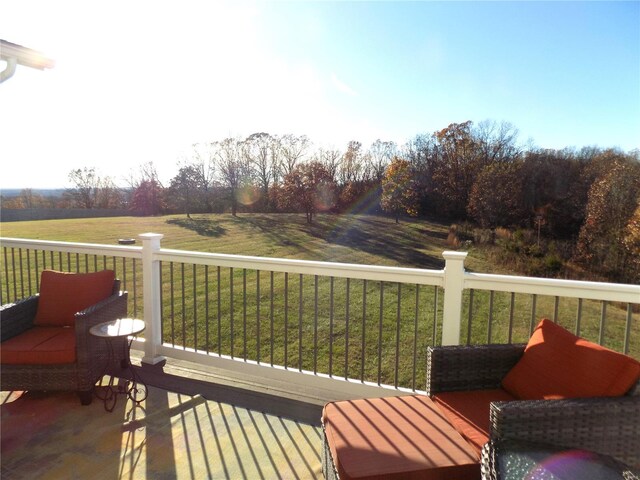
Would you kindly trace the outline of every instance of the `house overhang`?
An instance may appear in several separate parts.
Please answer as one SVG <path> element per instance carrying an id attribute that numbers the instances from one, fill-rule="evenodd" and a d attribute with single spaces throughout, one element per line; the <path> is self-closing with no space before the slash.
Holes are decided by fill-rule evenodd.
<path id="1" fill-rule="evenodd" d="M 5 40 L 0 39 L 0 60 L 6 61 L 6 68 L 0 72 L 0 84 L 13 76 L 15 72 L 17 65 L 43 70 L 54 67 L 55 61 L 46 57 L 40 52 Z"/>

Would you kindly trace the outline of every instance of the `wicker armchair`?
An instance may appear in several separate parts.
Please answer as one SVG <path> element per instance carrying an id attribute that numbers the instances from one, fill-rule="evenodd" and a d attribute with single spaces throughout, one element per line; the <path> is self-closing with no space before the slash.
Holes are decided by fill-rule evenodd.
<path id="1" fill-rule="evenodd" d="M 28 364 L 1 364 L 0 385 L 2 390 L 33 390 L 38 391 L 61 390 L 74 390 L 78 392 L 82 405 L 91 404 L 94 385 L 105 370 L 108 359 L 108 347 L 105 341 L 89 334 L 89 330 L 92 326 L 126 316 L 127 312 L 127 292 L 120 292 L 120 281 L 115 279 L 111 296 L 75 314 L 75 329 L 76 363 L 38 365 Z M 37 311 L 39 294 L 12 304 L 5 305 L 0 308 L 0 334 L 2 342 L 17 336 L 31 328 Z M 127 340 L 123 337 L 122 342 Z"/>
<path id="2" fill-rule="evenodd" d="M 490 409 L 490 441 L 512 440 L 536 442 L 563 447 L 589 450 L 612 457 L 632 467 L 640 468 L 640 381 L 623 397 L 583 398 L 556 400 L 522 400 L 492 403 Z M 522 356 L 525 345 L 483 345 L 479 346 L 463 346 L 429 347 L 427 355 L 427 393 L 431 395 L 442 392 L 499 388 L 503 378 Z"/>

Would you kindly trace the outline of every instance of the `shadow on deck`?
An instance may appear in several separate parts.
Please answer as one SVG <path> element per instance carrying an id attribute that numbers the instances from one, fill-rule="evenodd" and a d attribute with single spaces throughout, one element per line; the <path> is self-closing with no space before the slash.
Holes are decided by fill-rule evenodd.
<path id="1" fill-rule="evenodd" d="M 97 478 L 102 479 L 125 478 L 193 478 L 237 479 L 248 478 L 322 478 L 321 467 L 322 432 L 319 426 L 321 406 L 294 399 L 280 398 L 262 391 L 252 391 L 231 385 L 228 378 L 215 383 L 205 378 L 202 372 L 188 370 L 188 365 L 167 367 L 140 367 L 139 371 L 149 386 L 149 397 L 138 406 L 120 397 L 113 412 L 106 412 L 103 403 L 95 397 L 91 405 L 82 407 L 74 392 L 1 392 L 1 475 L 2 479 L 43 478 Z"/>

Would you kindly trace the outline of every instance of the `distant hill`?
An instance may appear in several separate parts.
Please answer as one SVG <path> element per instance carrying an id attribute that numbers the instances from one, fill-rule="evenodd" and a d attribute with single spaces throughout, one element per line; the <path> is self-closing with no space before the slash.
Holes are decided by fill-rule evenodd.
<path id="1" fill-rule="evenodd" d="M 47 197 L 58 197 L 62 195 L 66 189 L 62 188 L 56 189 L 31 189 L 33 194 L 39 195 Z M 17 188 L 19 189 L 6 188 L 8 189 L 0 189 L 0 195 L 7 197 L 14 197 L 20 195 L 23 189 Z"/>

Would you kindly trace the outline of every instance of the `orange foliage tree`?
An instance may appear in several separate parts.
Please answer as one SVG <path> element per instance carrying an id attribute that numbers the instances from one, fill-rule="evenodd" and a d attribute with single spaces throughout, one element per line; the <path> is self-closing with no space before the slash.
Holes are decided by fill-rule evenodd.
<path id="1" fill-rule="evenodd" d="M 385 211 L 394 214 L 396 223 L 399 223 L 399 216 L 406 213 L 411 216 L 417 216 L 418 212 L 418 197 L 414 180 L 414 176 L 411 165 L 408 161 L 397 157 L 394 157 L 386 170 L 381 182 L 382 184 L 381 208 Z"/>

